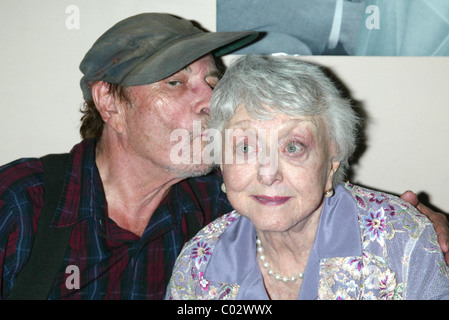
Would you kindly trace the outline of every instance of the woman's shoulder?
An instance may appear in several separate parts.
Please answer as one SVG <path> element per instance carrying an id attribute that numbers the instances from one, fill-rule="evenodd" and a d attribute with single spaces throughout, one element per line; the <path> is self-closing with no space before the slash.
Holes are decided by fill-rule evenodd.
<path id="1" fill-rule="evenodd" d="M 204 241 L 212 243 L 210 244 L 217 242 L 222 233 L 229 227 L 232 223 L 240 218 L 240 214 L 239 214 L 234 210 L 226 214 L 225 214 L 211 222 L 202 229 L 188 242 L 186 246 L 191 243 L 194 243 L 198 241 Z"/>
<path id="2" fill-rule="evenodd" d="M 397 196 L 386 192 L 375 190 L 349 183 L 346 183 L 344 186 L 351 194 L 354 199 L 357 206 L 360 210 L 361 214 L 368 215 L 373 211 L 381 211 L 389 219 L 403 219 L 407 217 L 411 217 L 414 219 L 422 220 L 423 223 L 430 223 L 427 217 L 419 212 L 414 206 Z"/>
<path id="3" fill-rule="evenodd" d="M 367 279 L 378 277 L 379 282 L 384 281 L 383 277 L 387 275 L 395 298 L 400 297 L 411 299 L 416 299 L 441 297 L 441 293 L 448 288 L 448 278 L 449 274 L 440 249 L 437 242 L 437 237 L 431 221 L 417 210 L 414 206 L 396 196 L 391 194 L 362 187 L 347 183 L 344 187 L 350 192 L 356 203 L 361 234 L 362 248 L 366 266 L 369 270 L 370 275 Z"/>
<path id="4" fill-rule="evenodd" d="M 363 187 L 348 183 L 343 187 L 350 192 L 357 206 L 360 226 L 365 236 L 370 235 L 371 240 L 375 240 L 383 245 L 384 239 L 388 239 L 392 240 L 399 232 L 405 240 L 411 238 L 416 239 L 422 236 L 425 230 L 428 235 L 433 236 L 432 232 L 434 233 L 433 226 L 430 220 L 425 215 L 421 213 L 412 205 L 399 197 L 392 194 Z"/>
<path id="5" fill-rule="evenodd" d="M 218 291 L 209 286 L 209 282 L 203 278 L 207 266 L 211 259 L 217 243 L 221 236 L 231 224 L 239 219 L 240 215 L 234 211 L 232 211 L 218 218 L 206 226 L 201 230 L 189 241 L 185 244 L 178 257 L 175 264 L 170 282 L 167 289 L 166 299 L 198 299 L 208 297 L 209 292 L 211 296 Z M 227 287 L 222 290 L 229 290 Z"/>
<path id="6" fill-rule="evenodd" d="M 232 223 L 240 218 L 240 214 L 235 211 L 232 211 L 216 219 L 207 225 L 202 229 L 191 239 L 185 244 L 178 258 L 179 259 L 185 259 L 185 262 L 192 261 L 192 257 L 196 255 L 204 255 L 203 259 L 198 259 L 204 268 L 208 261 L 207 257 L 211 255 L 220 237 Z"/>

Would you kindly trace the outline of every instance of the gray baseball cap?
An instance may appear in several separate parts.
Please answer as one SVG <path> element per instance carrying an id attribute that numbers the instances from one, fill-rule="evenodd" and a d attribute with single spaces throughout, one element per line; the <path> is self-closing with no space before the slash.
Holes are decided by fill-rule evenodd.
<path id="1" fill-rule="evenodd" d="M 91 89 L 96 80 L 126 86 L 133 86 L 153 83 L 163 79 L 175 73 L 204 55 L 212 53 L 216 56 L 221 56 L 243 47 L 256 39 L 258 33 L 253 31 L 233 32 L 205 32 L 193 25 L 191 21 L 162 13 L 143 13 L 120 21 L 109 29 L 97 40 L 86 54 L 80 65 L 80 69 L 83 74 L 80 83 L 85 101 L 92 99 Z"/>

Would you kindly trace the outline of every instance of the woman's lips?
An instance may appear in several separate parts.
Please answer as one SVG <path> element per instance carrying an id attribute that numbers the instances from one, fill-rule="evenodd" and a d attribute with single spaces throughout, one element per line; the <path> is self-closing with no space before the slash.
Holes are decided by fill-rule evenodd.
<path id="1" fill-rule="evenodd" d="M 276 206 L 281 205 L 288 201 L 291 197 L 285 197 L 275 196 L 273 197 L 261 195 L 255 195 L 253 196 L 252 196 L 255 200 L 261 204 L 269 206 Z"/>

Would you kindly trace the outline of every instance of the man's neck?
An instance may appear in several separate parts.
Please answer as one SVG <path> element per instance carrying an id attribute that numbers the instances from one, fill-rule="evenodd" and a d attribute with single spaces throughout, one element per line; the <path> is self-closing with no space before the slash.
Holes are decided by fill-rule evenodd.
<path id="1" fill-rule="evenodd" d="M 102 181 L 106 198 L 108 211 L 108 217 L 115 221 L 120 227 L 141 236 L 147 225 L 153 213 L 170 190 L 170 187 L 182 180 L 182 178 L 177 177 L 172 173 L 160 169 L 150 162 L 136 157 L 122 149 L 109 145 L 105 145 L 105 142 L 98 142 L 96 150 L 96 162 Z"/>

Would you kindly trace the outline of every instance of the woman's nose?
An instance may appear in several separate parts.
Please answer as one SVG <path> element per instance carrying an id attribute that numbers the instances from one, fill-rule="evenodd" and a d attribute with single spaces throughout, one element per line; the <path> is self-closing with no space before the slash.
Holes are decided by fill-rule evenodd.
<path id="1" fill-rule="evenodd" d="M 278 165 L 278 163 L 277 159 L 271 159 L 271 157 L 267 164 L 260 164 L 258 174 L 258 180 L 265 185 L 270 186 L 276 183 L 282 182 L 283 178 L 283 177 L 282 173 Z"/>

